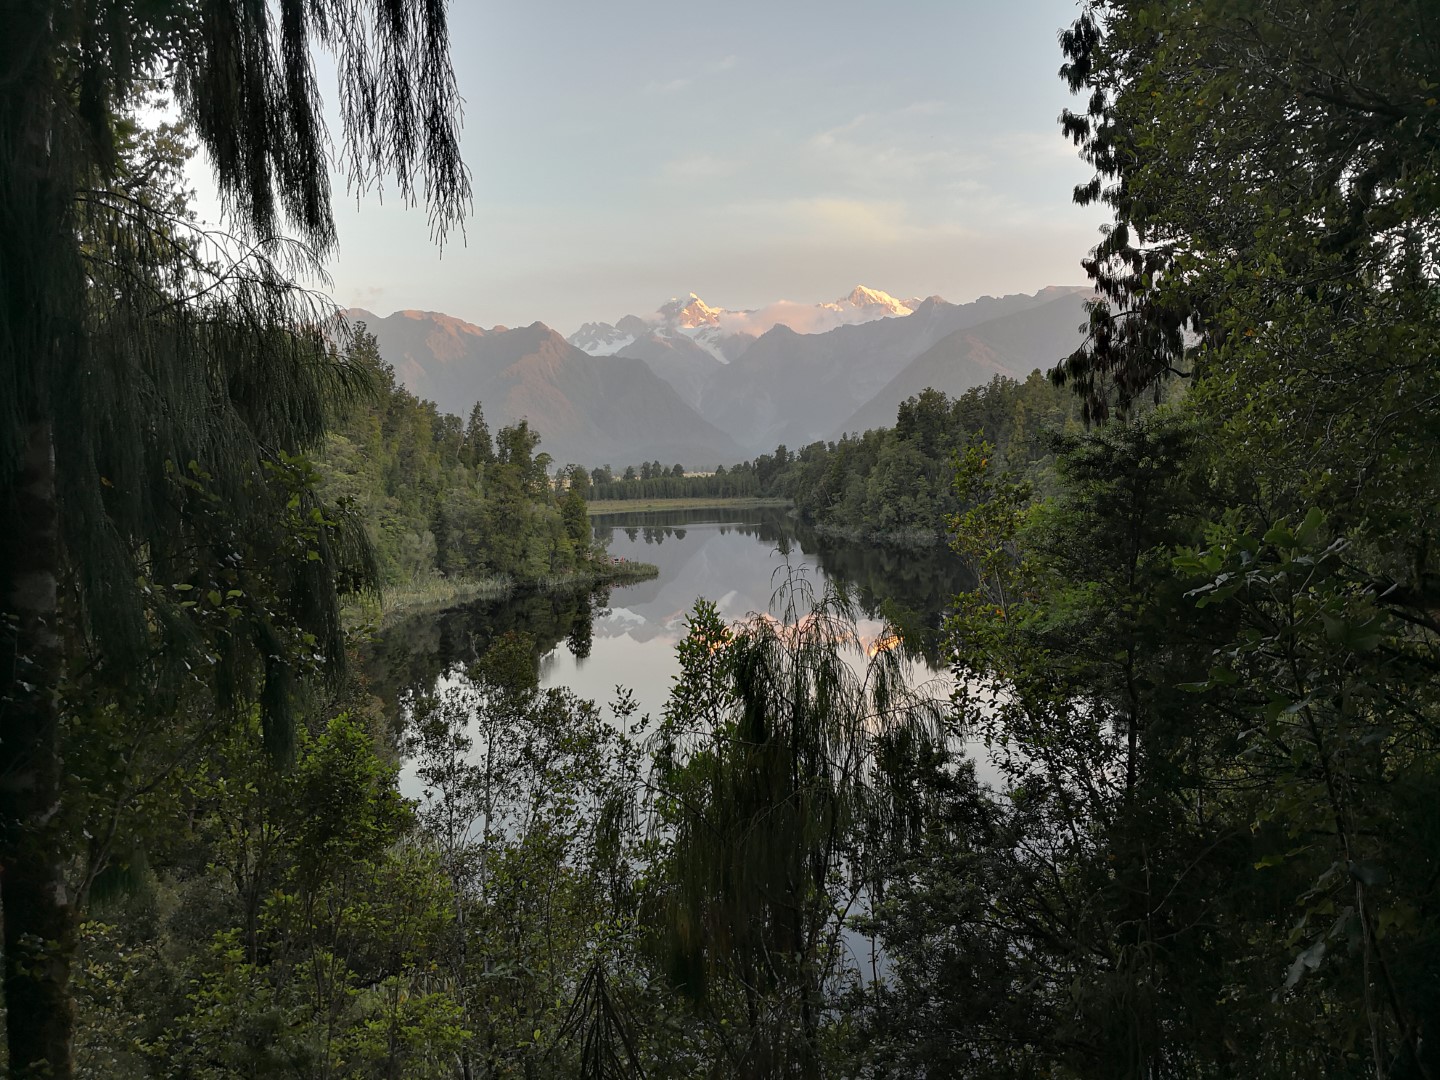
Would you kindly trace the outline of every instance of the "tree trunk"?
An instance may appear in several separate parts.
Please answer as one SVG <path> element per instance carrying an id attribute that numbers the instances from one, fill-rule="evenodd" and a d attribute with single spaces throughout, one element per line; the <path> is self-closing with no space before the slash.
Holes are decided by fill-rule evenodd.
<path id="1" fill-rule="evenodd" d="M 63 666 L 57 599 L 60 558 L 52 428 L 47 422 L 29 424 L 19 470 L 0 516 L 0 577 L 5 617 L 0 669 L 6 689 L 0 703 L 0 910 L 3 914 L 4 985 L 8 1047 L 12 1076 L 35 1074 L 66 1080 L 74 1076 L 71 1049 L 75 1010 L 69 988 L 70 965 L 75 942 L 75 910 L 64 881 L 64 847 L 60 824 L 61 793 L 59 689 Z"/>

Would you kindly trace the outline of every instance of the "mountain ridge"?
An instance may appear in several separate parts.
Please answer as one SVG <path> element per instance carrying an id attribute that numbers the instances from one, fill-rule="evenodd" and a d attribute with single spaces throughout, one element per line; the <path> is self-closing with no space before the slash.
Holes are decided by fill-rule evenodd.
<path id="1" fill-rule="evenodd" d="M 556 462 L 658 460 L 707 465 L 737 460 L 744 454 L 734 440 L 702 417 L 640 359 L 624 357 L 591 357 L 570 345 L 558 332 L 538 320 L 526 327 L 485 329 L 441 313 L 399 312 L 383 317 L 355 307 L 346 313 L 352 320 L 364 322 L 379 344 L 381 354 L 410 392 L 435 402 L 442 411 L 464 417 L 478 400 L 493 428 L 525 419 L 542 438 L 541 446 Z"/>
<path id="2" fill-rule="evenodd" d="M 731 309 L 712 307 L 692 291 L 685 297 L 673 297 L 648 316 L 625 315 L 613 323 L 588 321 L 566 338 L 570 343 L 593 355 L 614 354 L 648 335 L 661 339 L 686 336 L 710 350 L 722 364 L 732 359 L 733 343 L 728 348 L 725 342 L 732 337 L 754 338 L 783 323 L 800 332 L 821 332 L 839 326 L 910 314 L 918 304 L 902 301 L 882 291 L 858 284 L 843 298 L 808 305 L 782 299 L 755 309 Z"/>
<path id="3" fill-rule="evenodd" d="M 929 385 L 955 396 L 1001 373 L 1022 379 L 1036 367 L 1048 368 L 1079 345 L 1088 286 L 1059 286 L 954 304 L 934 295 L 911 303 L 859 285 L 846 299 L 894 312 L 806 334 L 779 320 L 758 335 L 725 332 L 725 320 L 736 313 L 712 307 L 693 293 L 664 305 L 651 320 L 626 315 L 614 324 L 587 324 L 568 339 L 544 323 L 487 329 L 446 314 L 410 309 L 382 317 L 358 307 L 348 313 L 369 323 L 386 357 L 407 389 L 462 417 L 480 399 L 493 425 L 528 419 L 555 460 L 595 463 L 680 462 L 688 468 L 738 461 L 784 444 L 793 448 L 848 432 L 893 424 L 898 403 Z M 582 331 L 590 334 L 593 352 L 575 344 Z"/>
<path id="4" fill-rule="evenodd" d="M 1039 305 L 955 330 L 910 361 L 867 401 L 829 434 L 830 438 L 894 424 L 898 407 L 905 399 L 932 387 L 954 398 L 998 374 L 1022 380 L 1036 369 L 1048 370 L 1083 341 L 1084 303 L 1090 297 L 1089 289 L 1057 294 Z"/>

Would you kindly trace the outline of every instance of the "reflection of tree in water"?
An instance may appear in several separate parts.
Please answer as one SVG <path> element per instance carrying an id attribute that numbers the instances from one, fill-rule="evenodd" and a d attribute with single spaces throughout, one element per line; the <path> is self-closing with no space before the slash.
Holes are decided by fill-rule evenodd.
<path id="1" fill-rule="evenodd" d="M 610 590 L 603 588 L 593 592 L 542 593 L 534 590 L 517 591 L 505 598 L 479 601 L 446 612 L 418 614 L 389 628 L 365 649 L 361 667 L 373 691 L 384 701 L 389 716 L 398 719 L 404 699 L 432 688 L 440 677 L 456 666 L 469 664 L 483 654 L 493 641 L 512 630 L 527 633 L 535 642 L 535 663 L 562 642 L 578 660 L 590 655 L 595 611 L 607 607 Z"/>
<path id="2" fill-rule="evenodd" d="M 887 548 L 820 537 L 777 507 L 743 511 L 692 510 L 608 515 L 592 524 L 596 541 L 608 545 L 621 528 L 632 542 L 661 543 L 666 539 L 685 540 L 689 525 L 716 525 L 720 534 L 740 534 L 790 557 L 798 551 L 817 563 L 827 577 L 846 587 L 866 617 L 887 619 L 899 629 L 908 655 L 938 669 L 946 666 L 939 650 L 942 616 L 957 593 L 970 587 L 957 558 L 944 548 L 916 549 Z M 502 600 L 479 601 L 453 611 L 418 615 L 389 629 L 365 651 L 361 667 L 391 716 L 398 716 L 405 697 L 430 688 L 450 669 L 476 660 L 496 638 L 512 630 L 522 631 L 535 640 L 535 662 L 562 643 L 579 660 L 591 655 L 594 616 L 609 604 L 608 589 L 593 594 L 518 592 Z"/>
<path id="3" fill-rule="evenodd" d="M 948 666 L 940 651 L 943 619 L 957 594 L 974 586 L 960 560 L 946 548 L 903 549 L 854 544 L 818 538 L 813 534 L 800 538 L 801 550 L 815 556 L 827 574 L 847 586 L 863 611 L 871 617 L 885 618 L 895 625 L 911 657 L 922 656 L 933 669 Z"/>
<path id="4" fill-rule="evenodd" d="M 578 597 L 579 604 L 566 639 L 567 650 L 578 660 L 587 659 L 591 654 L 593 642 L 593 614 L 592 597 L 588 594 Z"/>

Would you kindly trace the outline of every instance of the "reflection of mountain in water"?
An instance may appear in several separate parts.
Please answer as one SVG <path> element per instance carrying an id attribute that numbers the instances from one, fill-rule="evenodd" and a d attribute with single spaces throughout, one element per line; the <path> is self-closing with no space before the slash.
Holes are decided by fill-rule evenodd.
<path id="1" fill-rule="evenodd" d="M 740 511 L 693 510 L 604 515 L 593 519 L 594 534 L 613 556 L 658 565 L 658 578 L 591 595 L 519 593 L 503 600 L 477 602 L 446 613 L 420 615 L 393 627 L 367 650 L 364 671 L 394 717 L 401 697 L 433 686 L 447 670 L 476 659 L 497 636 L 514 629 L 536 638 L 538 667 L 544 686 L 567 685 L 583 697 L 611 701 L 617 685 L 633 689 L 646 709 L 658 711 L 678 670 L 672 650 L 683 634 L 685 620 L 699 597 L 713 602 L 727 621 L 770 610 L 776 591 L 793 573 L 820 594 L 828 580 L 847 588 L 866 620 L 888 619 L 901 628 L 909 654 L 937 670 L 940 621 L 953 596 L 967 586 L 957 560 L 946 551 L 890 549 L 822 539 L 775 508 Z M 878 634 L 878 622 L 861 630 Z"/>
<path id="2" fill-rule="evenodd" d="M 956 594 L 969 586 L 959 561 L 948 550 L 887 548 L 823 538 L 778 509 L 698 510 L 598 515 L 592 523 L 596 539 L 607 546 L 613 556 L 654 563 L 661 567 L 659 578 L 617 591 L 611 616 L 597 621 L 596 636 L 624 635 L 641 640 L 679 633 L 683 619 L 699 596 L 716 603 L 724 617 L 732 620 L 771 609 L 776 590 L 786 582 L 787 565 L 820 592 L 827 580 L 847 588 L 865 617 L 889 619 L 908 631 L 934 668 L 939 666 L 935 651 L 943 613 Z"/>

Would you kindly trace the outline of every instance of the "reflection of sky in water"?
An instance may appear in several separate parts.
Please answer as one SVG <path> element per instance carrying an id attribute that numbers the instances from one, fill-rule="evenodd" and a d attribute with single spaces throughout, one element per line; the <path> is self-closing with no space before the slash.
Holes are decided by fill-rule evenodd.
<path id="1" fill-rule="evenodd" d="M 754 528 L 733 523 L 688 522 L 679 530 L 616 526 L 607 545 L 612 557 L 656 564 L 661 569 L 658 578 L 613 590 L 609 608 L 596 612 L 590 656 L 580 661 L 562 643 L 542 658 L 540 672 L 543 687 L 567 686 L 580 695 L 606 704 L 614 698 L 616 685 L 632 689 L 642 713 L 659 714 L 679 668 L 674 649 L 685 633 L 685 621 L 698 598 L 713 602 L 726 622 L 738 621 L 753 613 L 774 613 L 778 590 L 791 574 L 806 581 L 818 597 L 827 580 L 816 555 L 802 553 L 798 544 L 788 544 L 788 555 Z M 862 641 L 871 642 L 884 632 L 881 620 L 861 616 L 857 625 Z M 934 675 L 921 668 L 917 676 Z"/>

